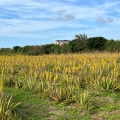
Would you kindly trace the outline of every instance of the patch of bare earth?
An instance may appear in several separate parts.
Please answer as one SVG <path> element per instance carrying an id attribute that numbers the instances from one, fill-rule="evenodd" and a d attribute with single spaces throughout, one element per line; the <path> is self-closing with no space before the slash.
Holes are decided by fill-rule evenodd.
<path id="1" fill-rule="evenodd" d="M 62 116 L 67 113 L 63 110 L 61 110 L 56 107 L 49 106 L 51 107 L 48 108 L 49 114 L 50 115 L 47 119 L 46 117 L 46 120 L 52 120 L 56 118 L 56 116 Z"/>

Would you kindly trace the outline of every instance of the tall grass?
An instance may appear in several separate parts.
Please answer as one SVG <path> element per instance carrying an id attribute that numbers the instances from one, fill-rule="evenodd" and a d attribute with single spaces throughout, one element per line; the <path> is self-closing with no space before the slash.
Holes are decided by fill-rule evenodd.
<path id="1" fill-rule="evenodd" d="M 15 116 L 12 112 L 14 108 L 20 104 L 21 103 L 17 103 L 17 104 L 12 101 L 12 95 L 11 97 L 7 97 L 7 99 L 3 94 L 3 89 L 2 91 L 3 87 L 3 83 L 1 79 L 0 82 L 0 120 L 14 120 L 12 119 L 17 120 L 19 119 L 15 113 Z"/>
<path id="2" fill-rule="evenodd" d="M 71 101 L 71 100 L 76 103 L 81 103 L 80 101 L 84 101 L 86 105 L 87 98 L 88 100 L 88 94 L 84 91 L 92 91 L 96 90 L 101 91 L 119 91 L 120 89 L 120 64 L 119 62 L 120 54 L 104 53 L 91 54 L 91 53 L 87 54 L 83 54 L 61 55 L 54 55 L 32 56 L 0 56 L 0 73 L 2 78 L 5 82 L 5 86 L 13 87 L 17 89 L 23 89 L 30 92 L 40 94 L 40 96 L 45 98 L 46 97 L 53 100 L 60 102 L 67 101 Z M 83 92 L 79 94 L 79 101 L 78 98 L 77 99 L 79 89 Z M 83 99 L 85 95 L 86 95 L 85 99 Z M 75 96 L 76 100 L 73 100 Z M 2 89 L 2 85 L 1 87 L 0 89 Z"/>

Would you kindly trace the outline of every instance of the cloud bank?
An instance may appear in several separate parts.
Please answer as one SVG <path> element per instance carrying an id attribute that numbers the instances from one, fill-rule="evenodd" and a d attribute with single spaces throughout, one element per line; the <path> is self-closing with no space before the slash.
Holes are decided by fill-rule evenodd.
<path id="1" fill-rule="evenodd" d="M 52 1 L 46 0 L 4 0 L 0 1 L 0 39 L 1 37 L 0 43 L 2 43 L 2 40 L 8 42 L 6 41 L 10 38 L 14 39 L 14 41 L 18 39 L 19 40 L 19 44 L 22 45 L 26 44 L 26 42 L 22 41 L 22 39 L 26 40 L 30 39 L 32 45 L 32 41 L 36 40 L 36 44 L 39 43 L 51 43 L 56 39 L 73 39 L 75 34 L 80 33 L 84 33 L 88 34 L 89 37 L 94 36 L 103 36 L 107 38 L 120 39 L 120 36 L 118 31 L 120 31 L 120 24 L 119 20 L 120 14 L 120 1 L 118 0 L 115 1 L 111 0 L 103 0 L 95 2 L 97 1 L 95 0 L 91 1 L 81 0 L 50 0 Z"/>

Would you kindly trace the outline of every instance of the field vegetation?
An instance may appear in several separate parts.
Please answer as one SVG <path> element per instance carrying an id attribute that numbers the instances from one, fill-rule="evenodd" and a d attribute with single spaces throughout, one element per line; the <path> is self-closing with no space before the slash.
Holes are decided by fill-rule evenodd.
<path id="1" fill-rule="evenodd" d="M 9 120 L 21 119 L 22 120 L 119 120 L 120 116 L 120 72 L 120 54 L 116 53 L 84 53 L 80 54 L 69 54 L 53 55 L 31 56 L 20 55 L 8 56 L 0 56 L 0 73 L 1 77 L 0 88 L 0 104 L 1 102 L 0 111 L 0 117 L 5 113 L 5 114 L 1 119 L 6 120 L 5 115 L 6 115 L 5 111 L 1 112 L 2 108 L 1 107 L 5 103 L 10 110 L 9 115 Z M 6 98 L 8 95 L 13 97 Z M 3 104 L 3 96 L 5 100 Z M 2 87 L 4 82 L 4 88 Z"/>

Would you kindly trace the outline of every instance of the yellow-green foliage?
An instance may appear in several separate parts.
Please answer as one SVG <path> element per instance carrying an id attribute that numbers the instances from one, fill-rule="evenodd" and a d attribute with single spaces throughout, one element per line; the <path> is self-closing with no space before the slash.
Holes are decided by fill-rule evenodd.
<path id="1" fill-rule="evenodd" d="M 28 90 L 28 91 L 40 93 L 41 97 L 49 97 L 57 101 L 61 101 L 69 98 L 70 100 L 73 96 L 77 95 L 76 92 L 80 89 L 98 90 L 102 91 L 104 90 L 111 91 L 116 91 L 120 89 L 120 75 L 119 70 L 120 72 L 120 67 L 119 62 L 120 54 L 102 53 L 104 54 L 98 53 L 93 54 L 89 53 L 85 54 L 86 53 L 82 54 L 60 55 L 54 55 L 32 56 L 0 56 L 0 73 L 5 85 L 17 88 Z"/>
<path id="2" fill-rule="evenodd" d="M 0 109 L 0 120 L 13 120 L 13 116 L 14 116 L 12 113 L 12 111 L 15 107 L 19 105 L 21 103 L 17 103 L 17 104 L 12 101 L 12 96 L 7 98 L 6 98 L 3 96 L 1 100 Z"/>
<path id="3" fill-rule="evenodd" d="M 12 101 L 12 95 L 11 97 L 7 97 L 7 99 L 3 94 L 3 82 L 4 81 L 0 80 L 0 120 L 13 120 L 13 116 L 12 111 L 16 106 L 20 104 L 21 103 L 17 103 L 17 104 Z M 17 120 L 17 116 L 14 115 L 14 118 L 15 116 Z"/>
<path id="4" fill-rule="evenodd" d="M 3 97 L 2 93 L 3 95 L 2 91 L 3 87 L 3 83 L 1 79 L 0 82 L 0 118 L 2 114 L 2 95 Z"/>
<path id="5" fill-rule="evenodd" d="M 0 80 L 0 96 L 2 94 L 3 84 L 2 80 Z"/>

